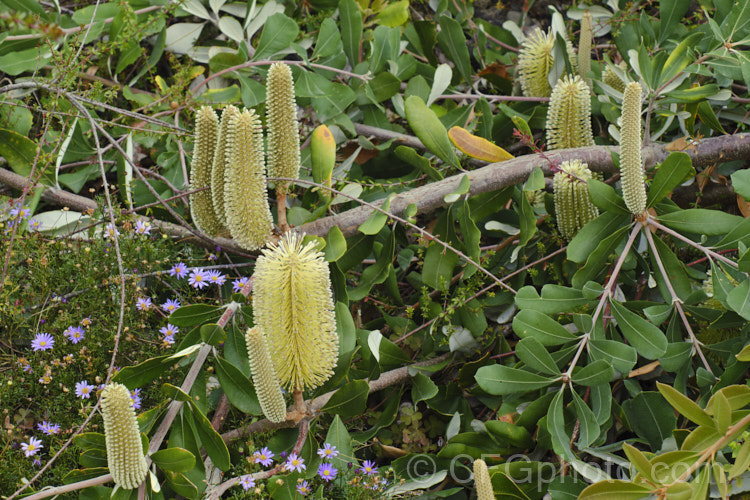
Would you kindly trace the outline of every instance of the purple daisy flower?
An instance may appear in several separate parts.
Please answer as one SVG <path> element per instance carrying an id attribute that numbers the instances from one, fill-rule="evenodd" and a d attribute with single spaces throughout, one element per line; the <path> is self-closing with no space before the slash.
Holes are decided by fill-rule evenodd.
<path id="1" fill-rule="evenodd" d="M 255 452 L 253 455 L 256 461 L 265 467 L 270 466 L 273 462 L 274 454 L 269 448 L 265 447 L 260 450 Z"/>
<path id="2" fill-rule="evenodd" d="M 161 305 L 162 310 L 168 313 L 172 313 L 173 312 L 181 307 L 181 305 L 179 301 L 175 299 L 170 299 Z"/>
<path id="3" fill-rule="evenodd" d="M 83 380 L 82 382 L 77 382 L 75 388 L 75 395 L 84 399 L 89 399 L 91 394 L 96 387 L 96 386 L 88 384 L 87 380 Z"/>
<path id="4" fill-rule="evenodd" d="M 334 446 L 328 443 L 325 443 L 323 448 L 317 450 L 317 454 L 324 460 L 329 458 L 338 456 L 339 452 L 336 450 L 336 446 Z"/>
<path id="5" fill-rule="evenodd" d="M 31 344 L 33 351 L 44 351 L 52 349 L 54 345 L 54 339 L 49 333 L 43 332 L 38 334 L 37 334 Z"/>
<path id="6" fill-rule="evenodd" d="M 295 453 L 291 453 L 284 464 L 285 469 L 288 471 L 296 471 L 301 473 L 304 470 L 306 470 L 306 466 L 304 463 L 304 459 L 300 457 Z"/>
<path id="7" fill-rule="evenodd" d="M 194 288 L 201 289 L 209 285 L 209 278 L 208 273 L 201 268 L 192 271 L 189 276 L 189 284 Z"/>
<path id="8" fill-rule="evenodd" d="M 243 487 L 244 491 L 248 491 L 251 487 L 252 488 L 256 486 L 256 484 L 253 478 L 249 475 L 245 475 L 245 476 L 240 477 L 238 484 Z"/>
<path id="9" fill-rule="evenodd" d="M 151 228 L 151 223 L 147 221 L 139 220 L 137 220 L 135 226 L 135 232 L 138 234 L 146 235 L 150 234 Z"/>
<path id="10" fill-rule="evenodd" d="M 167 336 L 173 337 L 175 334 L 179 332 L 179 328 L 171 324 L 166 324 L 168 325 L 161 328 L 160 328 L 159 332 L 164 335 Z"/>
<path id="11" fill-rule="evenodd" d="M 236 293 L 240 293 L 243 287 L 245 286 L 249 279 L 248 277 L 243 277 L 238 280 L 233 281 L 233 292 Z"/>
<path id="12" fill-rule="evenodd" d="M 334 479 L 337 473 L 337 469 L 331 464 L 326 463 L 320 465 L 318 470 L 318 474 L 324 481 L 328 482 Z"/>
<path id="13" fill-rule="evenodd" d="M 188 271 L 187 267 L 183 262 L 179 262 L 171 268 L 169 272 L 171 276 L 175 276 L 179 279 L 183 278 L 187 275 Z"/>
<path id="14" fill-rule="evenodd" d="M 359 468 L 357 472 L 364 473 L 362 474 L 372 475 L 377 473 L 377 467 L 376 467 L 374 462 L 367 460 L 365 460 L 361 468 Z"/>
<path id="15" fill-rule="evenodd" d="M 33 231 L 40 231 L 42 227 L 42 223 L 35 218 L 32 218 L 29 222 L 29 229 Z"/>
<path id="16" fill-rule="evenodd" d="M 134 389 L 136 390 L 131 391 L 130 396 L 133 403 L 133 409 L 137 410 L 141 408 L 141 399 L 140 395 L 141 389 L 139 388 Z"/>
<path id="17" fill-rule="evenodd" d="M 105 228 L 103 232 L 103 237 L 104 239 L 113 238 L 119 235 L 120 233 L 115 226 L 111 223 L 110 223 L 105 226 Z"/>
<path id="18" fill-rule="evenodd" d="M 211 270 L 207 272 L 209 282 L 220 286 L 224 284 L 227 278 L 217 270 Z"/>
<path id="19" fill-rule="evenodd" d="M 152 303 L 151 298 L 147 297 L 139 297 L 136 302 L 136 308 L 141 311 L 146 311 L 150 309 L 152 305 Z"/>
<path id="20" fill-rule="evenodd" d="M 29 439 L 29 443 L 22 443 L 21 447 L 24 452 L 26 457 L 34 456 L 40 449 L 44 447 L 41 443 L 41 440 L 32 437 Z"/>
<path id="21" fill-rule="evenodd" d="M 73 344 L 77 344 L 79 342 L 84 339 L 85 335 L 84 329 L 79 326 L 72 326 L 64 331 L 64 336 L 70 340 Z"/>
<path id="22" fill-rule="evenodd" d="M 37 428 L 41 431 L 46 435 L 52 435 L 57 434 L 60 430 L 59 424 L 51 424 L 45 420 L 37 424 Z"/>
<path id="23" fill-rule="evenodd" d="M 88 317 L 84 318 L 80 321 L 80 325 L 85 327 L 89 327 L 92 323 L 91 316 L 89 315 Z"/>

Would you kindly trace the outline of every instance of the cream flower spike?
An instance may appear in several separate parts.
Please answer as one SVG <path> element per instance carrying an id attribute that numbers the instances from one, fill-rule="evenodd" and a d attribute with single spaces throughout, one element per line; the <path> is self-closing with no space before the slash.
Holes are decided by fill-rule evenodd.
<path id="1" fill-rule="evenodd" d="M 257 396 L 263 413 L 269 421 L 276 423 L 283 422 L 286 418 L 286 405 L 277 376 L 272 363 L 265 337 L 261 330 L 257 326 L 247 330 L 245 339 L 248 350 L 250 366 Z"/>
<path id="2" fill-rule="evenodd" d="M 622 93 L 625 88 L 625 83 L 614 71 L 612 66 L 607 65 L 602 75 L 602 79 L 603 83 Z M 623 71 L 627 71 L 627 64 L 623 61 L 616 66 Z"/>
<path id="3" fill-rule="evenodd" d="M 477 496 L 477 500 L 494 500 L 495 497 L 488 468 L 484 460 L 480 459 L 476 459 L 473 463 L 473 470 L 475 489 Z"/>
<path id="4" fill-rule="evenodd" d="M 295 391 L 319 387 L 332 375 L 338 356 L 338 341 L 328 265 L 314 241 L 302 246 L 303 236 L 287 231 L 277 245 L 272 243 L 256 261 L 254 276 L 253 307 L 255 322 L 265 333 L 275 370 L 282 386 Z"/>
<path id="5" fill-rule="evenodd" d="M 647 198 L 641 153 L 641 100 L 642 88 L 638 82 L 632 82 L 626 86 L 623 96 L 621 121 L 620 160 L 621 182 L 624 201 L 630 212 L 636 215 L 642 214 L 646 209 Z"/>
<path id="6" fill-rule="evenodd" d="M 218 125 L 218 119 L 213 109 L 208 106 L 204 106 L 196 113 L 195 124 L 195 143 L 190 175 L 190 190 L 193 191 L 211 186 L 211 171 L 217 143 Z M 209 236 L 225 236 L 227 232 L 226 228 L 217 217 L 213 205 L 210 188 L 202 191 L 190 193 L 189 198 L 191 217 L 199 230 Z"/>
<path id="7" fill-rule="evenodd" d="M 532 97 L 549 97 L 552 90 L 549 81 L 549 74 L 554 61 L 553 52 L 556 37 L 549 31 L 545 33 L 540 28 L 536 28 L 524 41 L 521 46 L 518 59 L 518 75 L 524 95 Z M 577 64 L 575 51 L 570 41 L 566 39 L 566 46 L 568 57 L 574 72 L 577 70 Z"/>
<path id="8" fill-rule="evenodd" d="M 226 227 L 228 227 L 225 206 L 225 179 L 227 164 L 230 156 L 227 146 L 227 137 L 234 134 L 229 129 L 230 123 L 236 124 L 234 117 L 238 116 L 240 112 L 238 108 L 232 105 L 227 105 L 222 113 L 219 129 L 215 155 L 211 171 L 211 194 L 213 206 L 218 220 Z"/>
<path id="9" fill-rule="evenodd" d="M 263 159 L 263 143 L 260 121 L 254 111 L 243 110 L 242 112 L 231 116 L 226 139 L 227 159 L 224 181 L 224 203 L 228 226 L 232 236 L 242 248 L 253 251 L 262 248 L 272 236 L 273 223 L 268 203 L 265 170 Z"/>
<path id="10" fill-rule="evenodd" d="M 582 78 L 578 75 L 572 76 L 566 75 L 558 81 L 551 95 L 546 126 L 547 134 L 547 145 L 549 149 L 561 149 L 590 146 L 594 144 L 591 122 L 590 89 Z"/>
<path id="11" fill-rule="evenodd" d="M 581 20 L 581 25 L 578 48 L 578 73 L 588 86 L 591 91 L 594 91 L 591 80 L 587 75 L 590 70 L 591 64 L 591 50 L 593 37 L 592 28 L 592 17 L 590 12 L 586 10 Z"/>
<path id="12" fill-rule="evenodd" d="M 129 390 L 122 384 L 114 383 L 108 385 L 103 389 L 101 399 L 101 411 L 103 418 L 108 467 L 116 485 L 124 489 L 135 489 L 145 480 L 148 471 L 135 412 Z"/>
<path id="13" fill-rule="evenodd" d="M 591 201 L 587 181 L 592 178 L 592 173 L 585 164 L 577 160 L 562 162 L 559 170 L 553 177 L 554 199 L 558 228 L 562 236 L 570 241 L 584 225 L 597 217 L 599 213 L 597 208 Z"/>

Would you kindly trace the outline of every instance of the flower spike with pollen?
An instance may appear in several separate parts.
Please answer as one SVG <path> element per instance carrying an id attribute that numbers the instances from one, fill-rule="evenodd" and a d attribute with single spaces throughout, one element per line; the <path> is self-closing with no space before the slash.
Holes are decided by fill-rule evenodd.
<path id="1" fill-rule="evenodd" d="M 555 84 L 551 97 L 546 126 L 547 132 L 547 141 L 549 149 L 561 149 L 590 146 L 594 144 L 591 122 L 590 91 L 584 80 L 578 75 L 572 76 L 566 75 Z"/>
<path id="2" fill-rule="evenodd" d="M 263 413 L 269 421 L 276 423 L 284 422 L 286 415 L 286 406 L 279 382 L 270 357 L 265 336 L 257 326 L 247 330 L 246 341 L 253 380 L 260 405 Z"/>
<path id="3" fill-rule="evenodd" d="M 270 177 L 298 178 L 300 165 L 300 149 L 299 128 L 294 90 L 294 84 L 291 71 L 288 65 L 281 63 L 275 63 L 269 67 L 266 88 L 266 100 L 268 139 L 268 171 Z M 287 229 L 285 209 L 286 197 L 289 186 L 289 181 L 276 181 L 278 220 L 279 225 L 283 231 Z"/>
<path id="4" fill-rule="evenodd" d="M 217 217 L 213 205 L 210 188 L 197 192 L 191 192 L 204 188 L 210 187 L 211 181 L 211 171 L 217 143 L 218 125 L 218 118 L 212 108 L 208 106 L 203 106 L 196 115 L 195 122 L 195 142 L 190 177 L 190 191 L 189 200 L 191 216 L 199 230 L 209 236 L 224 236 L 227 232 L 225 227 Z"/>
<path id="5" fill-rule="evenodd" d="M 303 246 L 302 236 L 295 233 L 286 232 L 277 245 L 272 243 L 256 261 L 254 276 L 253 307 L 255 323 L 263 330 L 269 345 L 269 351 L 281 385 L 294 391 L 319 387 L 332 375 L 338 358 L 338 341 L 328 265 L 323 258 L 323 254 L 316 249 L 317 243 L 311 242 Z"/>
<path id="6" fill-rule="evenodd" d="M 603 83 L 611 87 L 615 90 L 622 93 L 625 88 L 625 83 L 615 71 L 611 65 L 607 65 L 602 75 L 602 79 Z M 621 70 L 624 72 L 627 70 L 627 64 L 623 61 L 616 65 Z"/>
<path id="7" fill-rule="evenodd" d="M 262 133 L 259 119 L 253 110 L 243 110 L 242 113 L 230 116 L 227 138 L 227 160 L 224 181 L 224 203 L 228 226 L 232 236 L 242 248 L 253 251 L 263 247 L 272 235 L 273 224 L 267 198 L 267 189 L 262 144 Z"/>
<path id="8" fill-rule="evenodd" d="M 234 132 L 229 130 L 230 123 L 235 124 L 233 117 L 238 116 L 240 112 L 238 108 L 232 105 L 229 105 L 223 110 L 220 123 L 217 142 L 211 174 L 211 193 L 213 206 L 218 219 L 224 226 L 228 226 L 225 208 L 225 182 L 226 166 L 230 156 L 227 146 L 227 137 L 232 136 Z"/>
<path id="9" fill-rule="evenodd" d="M 577 160 L 562 162 L 559 170 L 553 177 L 554 195 L 554 201 L 558 228 L 562 236 L 570 241 L 584 225 L 597 217 L 599 213 L 597 208 L 591 201 L 587 181 L 592 178 L 592 172 L 588 169 L 587 165 Z"/>
<path id="10" fill-rule="evenodd" d="M 130 392 L 124 385 L 117 383 L 106 385 L 102 392 L 101 403 L 101 412 L 103 417 L 108 467 L 116 485 L 124 489 L 134 489 L 142 483 L 147 475 L 148 469 L 143 451 L 140 433 Z"/>
<path id="11" fill-rule="evenodd" d="M 629 211 L 638 216 L 645 211 L 647 199 L 641 153 L 641 100 L 642 88 L 638 82 L 632 82 L 626 86 L 623 96 L 621 122 L 620 159 L 621 182 L 624 201 Z"/>
<path id="12" fill-rule="evenodd" d="M 473 464 L 473 470 L 475 489 L 477 496 L 477 500 L 494 500 L 495 497 L 488 468 L 485 461 L 481 459 L 476 459 Z"/>
<path id="13" fill-rule="evenodd" d="M 518 63 L 518 76 L 525 96 L 534 97 L 550 97 L 551 89 L 549 81 L 549 76 L 553 63 L 553 51 L 555 43 L 555 36 L 551 31 L 543 32 L 540 28 L 536 28 L 523 42 L 519 52 Z M 577 67 L 575 52 L 570 41 L 566 39 L 566 47 L 569 61 L 575 72 Z"/>

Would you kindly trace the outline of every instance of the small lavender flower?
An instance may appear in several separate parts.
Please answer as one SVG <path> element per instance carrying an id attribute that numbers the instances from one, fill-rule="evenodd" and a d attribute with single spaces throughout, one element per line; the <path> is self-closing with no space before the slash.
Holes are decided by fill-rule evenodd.
<path id="1" fill-rule="evenodd" d="M 328 482 L 334 479 L 337 473 L 337 469 L 333 467 L 333 465 L 327 463 L 319 465 L 318 474 L 324 481 Z"/>
<path id="2" fill-rule="evenodd" d="M 254 479 L 252 479 L 250 475 L 247 475 L 240 477 L 238 484 L 243 487 L 243 490 L 246 491 L 256 486 Z"/>
<path id="3" fill-rule="evenodd" d="M 44 447 L 41 443 L 41 440 L 32 437 L 29 439 L 29 443 L 22 443 L 21 447 L 24 452 L 26 457 L 34 456 L 40 449 Z"/>
<path id="4" fill-rule="evenodd" d="M 308 481 L 305 480 L 300 484 L 296 487 L 298 493 L 306 497 L 311 491 Z"/>
<path id="5" fill-rule="evenodd" d="M 175 299 L 170 299 L 161 305 L 162 310 L 168 313 L 172 313 L 173 312 L 181 307 L 181 305 L 179 301 Z"/>
<path id="6" fill-rule="evenodd" d="M 44 332 L 37 334 L 31 344 L 33 351 L 44 351 L 49 350 L 53 348 L 55 342 L 53 337 L 49 333 Z"/>
<path id="7" fill-rule="evenodd" d="M 236 293 L 240 293 L 243 287 L 245 286 L 249 279 L 248 277 L 243 277 L 238 280 L 233 281 L 233 292 Z"/>
<path id="8" fill-rule="evenodd" d="M 41 459 L 38 457 L 37 456 L 31 464 L 37 467 L 41 467 Z"/>
<path id="9" fill-rule="evenodd" d="M 209 282 L 220 286 L 224 284 L 227 278 L 217 270 L 211 270 L 207 272 Z"/>
<path id="10" fill-rule="evenodd" d="M 139 388 L 134 389 L 136 390 L 131 391 L 130 396 L 133 403 L 133 409 L 137 410 L 141 408 L 141 399 L 140 395 L 141 389 Z"/>
<path id="11" fill-rule="evenodd" d="M 70 340 L 74 344 L 76 344 L 85 338 L 85 333 L 82 327 L 78 326 L 71 326 L 64 331 L 64 336 Z"/>
<path id="12" fill-rule="evenodd" d="M 371 475 L 378 473 L 377 472 L 377 467 L 376 467 L 374 462 L 367 460 L 365 460 L 361 468 L 360 468 L 356 471 L 364 474 Z"/>
<path id="13" fill-rule="evenodd" d="M 75 388 L 75 395 L 84 399 L 89 399 L 92 392 L 96 387 L 96 386 L 88 384 L 87 380 L 83 380 L 82 382 L 77 382 Z"/>
<path id="14" fill-rule="evenodd" d="M 175 343 L 174 336 L 170 335 L 168 335 L 163 338 L 162 342 L 162 346 L 166 348 L 174 344 Z"/>
<path id="15" fill-rule="evenodd" d="M 150 234 L 151 228 L 151 223 L 147 221 L 139 220 L 137 220 L 135 226 L 135 233 L 139 234 L 146 235 Z"/>
<path id="16" fill-rule="evenodd" d="M 15 219 L 20 216 L 21 219 L 27 219 L 31 214 L 30 208 L 26 207 L 20 208 L 20 209 L 16 207 L 10 210 L 9 214 L 12 219 Z"/>
<path id="17" fill-rule="evenodd" d="M 110 223 L 105 226 L 105 229 L 103 233 L 103 237 L 104 239 L 113 238 L 119 235 L 120 233 L 115 226 L 111 223 Z"/>
<path id="18" fill-rule="evenodd" d="M 304 463 L 304 459 L 300 457 L 295 453 L 291 453 L 288 458 L 284 464 L 285 469 L 288 471 L 296 471 L 301 473 L 304 470 L 306 470 L 306 466 Z"/>
<path id="19" fill-rule="evenodd" d="M 37 428 L 41 431 L 46 435 L 50 435 L 57 434 L 60 430 L 59 424 L 51 424 L 45 420 L 37 424 Z"/>
<path id="20" fill-rule="evenodd" d="M 90 314 L 88 317 L 84 318 L 80 321 L 80 325 L 88 328 L 92 323 L 91 316 Z"/>
<path id="21" fill-rule="evenodd" d="M 179 328 L 171 324 L 166 324 L 168 325 L 161 328 L 160 328 L 159 332 L 164 335 L 167 336 L 173 337 L 175 334 L 179 332 Z"/>
<path id="22" fill-rule="evenodd" d="M 136 302 L 136 306 L 138 310 L 142 311 L 146 311 L 150 309 L 152 305 L 152 303 L 151 298 L 147 297 L 139 297 Z"/>
<path id="23" fill-rule="evenodd" d="M 194 288 L 201 289 L 209 285 L 209 277 L 207 273 L 202 269 L 195 269 L 190 273 L 189 278 L 189 284 Z"/>
<path id="24" fill-rule="evenodd" d="M 266 467 L 270 466 L 273 462 L 274 454 L 269 448 L 265 447 L 260 450 L 255 452 L 253 455 L 255 461 Z"/>
<path id="25" fill-rule="evenodd" d="M 187 275 L 188 271 L 187 267 L 183 262 L 179 262 L 171 268 L 169 272 L 171 276 L 175 276 L 179 279 L 183 278 Z"/>
<path id="26" fill-rule="evenodd" d="M 35 218 L 32 218 L 29 222 L 29 229 L 33 231 L 40 231 L 42 227 L 42 223 Z"/>
<path id="27" fill-rule="evenodd" d="M 317 454 L 324 460 L 329 458 L 338 456 L 339 452 L 336 450 L 336 446 L 334 446 L 329 443 L 325 443 L 323 448 L 317 450 Z"/>

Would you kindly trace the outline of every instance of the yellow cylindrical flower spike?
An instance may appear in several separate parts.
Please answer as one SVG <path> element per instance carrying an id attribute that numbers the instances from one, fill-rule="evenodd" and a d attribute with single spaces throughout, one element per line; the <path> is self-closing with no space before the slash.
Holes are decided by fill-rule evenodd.
<path id="1" fill-rule="evenodd" d="M 574 76 L 566 75 L 557 82 L 551 96 L 546 126 L 547 134 L 547 145 L 549 149 L 561 149 L 590 146 L 594 144 L 591 122 L 590 89 L 579 75 Z"/>
<path id="2" fill-rule="evenodd" d="M 593 90 L 591 80 L 587 75 L 590 70 L 591 62 L 592 32 L 592 17 L 588 9 L 584 14 L 581 20 L 581 27 L 579 40 L 578 59 L 578 73 L 588 86 L 590 90 Z"/>
<path id="3" fill-rule="evenodd" d="M 123 489 L 134 489 L 142 483 L 147 475 L 148 469 L 144 454 L 138 425 L 129 390 L 122 384 L 114 383 L 108 385 L 102 390 L 101 411 L 103 417 L 108 465 L 109 470 L 116 484 Z"/>
<path id="4" fill-rule="evenodd" d="M 320 125 L 313 131 L 310 145 L 311 151 L 312 174 L 314 182 L 321 184 L 327 187 L 332 187 L 332 173 L 335 166 L 336 154 L 336 143 L 333 135 L 326 125 Z M 330 191 L 320 190 L 321 197 L 326 200 L 330 199 L 331 195 Z"/>
<path id="5" fill-rule="evenodd" d="M 263 413 L 269 421 L 276 423 L 284 422 L 286 415 L 286 405 L 277 376 L 272 363 L 265 337 L 261 330 L 257 326 L 247 330 L 245 338 L 248 350 L 250 366 L 257 396 Z"/>
<path id="6" fill-rule="evenodd" d="M 263 143 L 260 121 L 254 111 L 243 110 L 241 114 L 231 115 L 226 139 L 227 159 L 224 181 L 224 203 L 228 226 L 232 236 L 243 249 L 256 250 L 264 246 L 272 235 L 273 223 L 268 203 L 265 170 L 263 159 Z"/>
<path id="7" fill-rule="evenodd" d="M 632 82 L 626 86 L 623 97 L 621 121 L 620 160 L 621 181 L 624 200 L 628 209 L 634 214 L 638 215 L 645 211 L 647 199 L 641 153 L 641 100 L 642 88 L 638 82 Z"/>
<path id="8" fill-rule="evenodd" d="M 608 65 L 605 69 L 602 75 L 602 81 L 607 85 L 620 92 L 623 92 L 625 88 L 625 83 L 615 72 L 612 67 Z M 627 64 L 623 61 L 616 66 L 625 72 L 627 69 Z"/>
<path id="9" fill-rule="evenodd" d="M 272 243 L 257 260 L 254 275 L 253 306 L 255 323 L 263 330 L 269 345 L 269 351 L 281 385 L 294 391 L 316 388 L 325 382 L 332 374 L 338 358 L 338 341 L 328 265 L 323 258 L 323 254 L 317 250 L 315 241 L 302 246 L 302 236 L 288 231 L 277 245 Z"/>
<path id="10" fill-rule="evenodd" d="M 555 37 L 551 31 L 543 32 L 540 28 L 536 28 L 524 41 L 521 46 L 518 59 L 518 75 L 524 95 L 534 97 L 549 97 L 552 90 L 549 81 L 549 74 L 553 64 L 553 50 L 555 42 Z M 573 71 L 576 71 L 577 63 L 574 49 L 570 41 L 566 39 L 566 48 Z"/>
<path id="11" fill-rule="evenodd" d="M 211 193 L 213 206 L 218 219 L 226 228 L 228 225 L 225 208 L 225 181 L 226 167 L 229 157 L 229 152 L 227 146 L 227 137 L 232 134 L 229 130 L 230 123 L 236 123 L 233 118 L 240 114 L 239 108 L 229 104 L 222 113 L 219 129 L 216 151 L 211 172 Z"/>
<path id="12" fill-rule="evenodd" d="M 274 177 L 298 178 L 300 163 L 300 149 L 299 128 L 292 75 L 288 65 L 281 63 L 271 65 L 268 72 L 266 90 L 266 100 L 268 139 L 268 168 L 269 176 Z M 277 182 L 277 189 L 286 192 L 288 182 Z"/>
<path id="13" fill-rule="evenodd" d="M 203 106 L 196 115 L 195 124 L 195 142 L 190 175 L 190 190 L 194 191 L 198 189 L 211 187 L 211 171 L 217 143 L 218 127 L 218 119 L 212 108 L 208 106 Z M 218 218 L 214 209 L 210 188 L 199 192 L 190 194 L 189 198 L 191 217 L 199 230 L 209 236 L 226 236 L 226 229 Z"/>
<path id="14" fill-rule="evenodd" d="M 555 208 L 558 228 L 564 238 L 571 240 L 584 225 L 597 217 L 599 213 L 597 208 L 591 201 L 587 181 L 592 178 L 592 173 L 585 164 L 577 160 L 562 162 L 559 170 L 553 178 Z"/>
<path id="15" fill-rule="evenodd" d="M 473 464 L 473 471 L 476 494 L 477 494 L 477 500 L 494 500 L 495 497 L 488 468 L 483 459 L 476 459 Z"/>

